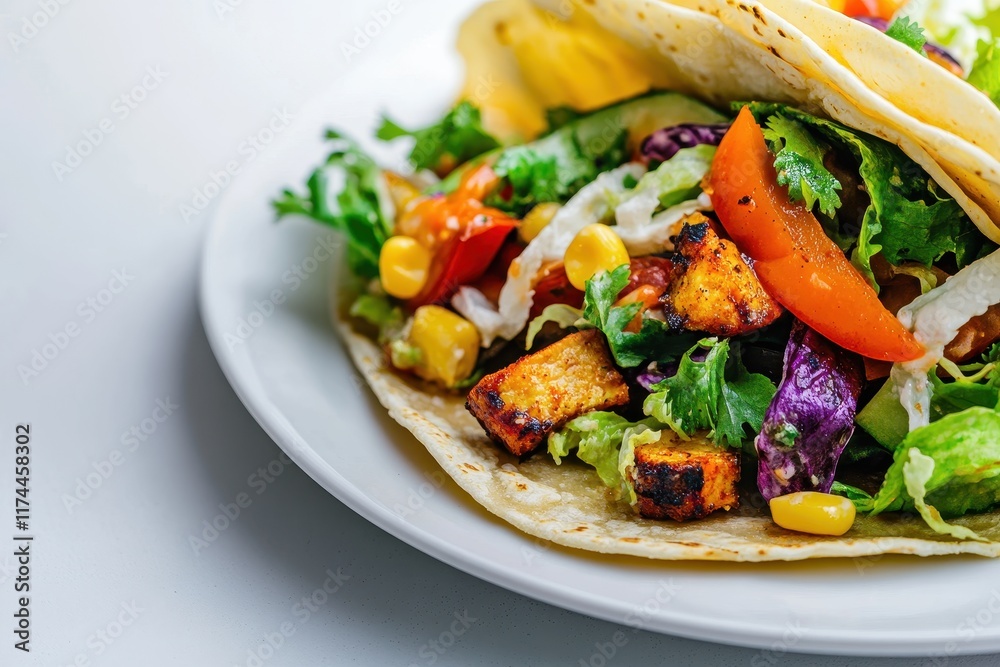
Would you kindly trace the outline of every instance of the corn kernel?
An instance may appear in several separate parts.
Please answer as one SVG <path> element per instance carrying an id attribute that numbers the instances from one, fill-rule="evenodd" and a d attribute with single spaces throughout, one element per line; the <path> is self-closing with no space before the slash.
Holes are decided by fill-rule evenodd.
<path id="1" fill-rule="evenodd" d="M 412 202 L 421 196 L 421 192 L 408 180 L 404 177 L 391 171 L 385 171 L 384 175 L 387 187 L 388 193 L 397 211 L 402 211 Z"/>
<path id="2" fill-rule="evenodd" d="M 413 372 L 426 380 L 440 382 L 450 387 L 471 375 L 476 365 L 480 344 L 479 333 L 473 324 L 451 311 L 437 305 L 426 305 L 416 309 L 408 338 L 409 343 L 421 350 L 420 360 Z"/>
<path id="3" fill-rule="evenodd" d="M 815 492 L 799 492 L 774 498 L 769 502 L 773 520 L 778 525 L 786 529 L 810 534 L 830 536 L 841 536 L 850 530 L 856 517 L 856 509 L 852 502 L 846 498 L 831 494 Z"/>
<path id="4" fill-rule="evenodd" d="M 630 258 L 623 242 L 608 226 L 601 224 L 591 224 L 581 230 L 570 244 L 564 256 L 564 266 L 570 283 L 579 290 L 584 290 L 586 282 L 600 271 L 611 271 L 620 266 L 629 263 Z"/>
<path id="5" fill-rule="evenodd" d="M 522 241 L 529 244 L 551 221 L 560 208 L 560 204 L 548 202 L 538 204 L 527 213 L 521 223 L 518 233 Z"/>
<path id="6" fill-rule="evenodd" d="M 382 247 L 379 258 L 379 270 L 382 287 L 389 295 L 403 299 L 409 299 L 419 294 L 427 280 L 433 254 L 414 239 L 407 236 L 393 236 Z"/>

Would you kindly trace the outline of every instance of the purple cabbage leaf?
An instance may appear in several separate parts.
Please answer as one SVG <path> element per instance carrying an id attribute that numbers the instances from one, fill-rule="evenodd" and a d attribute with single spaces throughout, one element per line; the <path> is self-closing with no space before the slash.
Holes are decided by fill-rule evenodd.
<path id="1" fill-rule="evenodd" d="M 666 162 L 677 154 L 680 150 L 701 145 L 707 145 L 718 146 L 729 128 L 729 123 L 722 124 L 682 124 L 658 130 L 649 136 L 642 142 L 640 151 L 643 157 L 649 161 Z"/>
<path id="2" fill-rule="evenodd" d="M 762 429 L 755 443 L 758 455 L 758 488 L 766 500 L 801 491 L 830 492 L 833 483 L 838 461 L 853 433 L 859 397 L 864 383 L 865 374 L 863 362 L 859 356 L 838 347 L 800 322 L 795 322 L 784 356 L 784 375 L 775 396 L 766 412 Z"/>

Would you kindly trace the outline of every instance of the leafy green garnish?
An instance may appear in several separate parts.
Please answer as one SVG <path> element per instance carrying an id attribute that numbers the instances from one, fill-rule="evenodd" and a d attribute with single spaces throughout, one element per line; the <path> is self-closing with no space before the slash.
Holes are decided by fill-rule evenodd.
<path id="1" fill-rule="evenodd" d="M 642 308 L 641 303 L 632 303 L 622 306 L 613 306 L 622 290 L 629 284 L 630 265 L 623 265 L 610 272 L 600 272 L 586 283 L 583 317 L 591 324 L 603 332 L 617 364 L 624 368 L 634 368 L 646 361 L 669 361 L 675 359 L 697 339 L 697 334 L 686 333 L 680 334 L 672 331 L 666 323 L 653 318 L 643 318 L 640 331 L 630 332 L 625 330 Z"/>
<path id="2" fill-rule="evenodd" d="M 978 56 L 968 77 L 968 82 L 983 91 L 996 105 L 1000 106 L 1000 38 L 996 38 L 989 41 L 980 41 L 978 45 Z"/>
<path id="3" fill-rule="evenodd" d="M 531 145 L 511 147 L 500 154 L 494 167 L 495 173 L 505 181 L 505 185 L 487 199 L 487 205 L 521 216 L 539 203 L 548 202 L 564 203 L 601 173 L 625 163 L 627 156 L 626 145 L 627 131 L 619 128 L 607 141 L 581 141 L 576 133 L 564 127 L 561 132 L 550 136 L 544 151 Z"/>
<path id="4" fill-rule="evenodd" d="M 872 505 L 873 514 L 889 511 L 917 510 L 934 531 L 964 539 L 980 539 L 975 533 L 966 528 L 946 523 L 944 519 L 986 510 L 1000 503 L 1000 413 L 990 408 L 975 407 L 949 416 L 910 433 L 896 451 L 893 463 Z"/>
<path id="5" fill-rule="evenodd" d="M 323 165 L 314 170 L 307 181 L 308 194 L 300 195 L 287 188 L 272 204 L 279 218 L 294 214 L 306 216 L 341 231 L 347 242 L 347 259 L 352 272 L 367 279 L 378 276 L 378 257 L 382 245 L 392 233 L 392 222 L 385 213 L 386 205 L 382 200 L 384 188 L 381 171 L 374 161 L 352 141 L 334 130 L 327 130 L 325 137 L 333 143 L 333 149 Z"/>
<path id="6" fill-rule="evenodd" d="M 645 399 L 643 409 L 646 414 L 667 425 L 685 440 L 698 431 L 709 430 L 709 436 L 716 444 L 739 448 L 748 437 L 745 426 L 749 426 L 753 433 L 758 433 L 762 427 L 765 413 L 776 392 L 776 386 L 765 376 L 748 372 L 737 352 L 731 356 L 730 340 L 705 339 L 682 356 L 676 373 L 653 388 L 655 392 Z M 697 362 L 693 357 L 697 352 L 705 358 Z"/>
<path id="7" fill-rule="evenodd" d="M 776 114 L 795 120 L 817 132 L 837 150 L 844 151 L 851 155 L 859 166 L 859 172 L 871 201 L 858 229 L 856 220 L 842 221 L 844 227 L 854 227 L 857 238 L 854 256 L 855 264 L 872 279 L 871 258 L 880 252 L 890 264 L 897 265 L 909 260 L 928 266 L 953 252 L 960 268 L 975 259 L 983 244 L 981 235 L 956 201 L 944 194 L 922 168 L 895 146 L 875 137 L 849 129 L 835 122 L 822 119 L 784 105 L 765 103 L 754 103 L 749 106 L 758 119 L 769 119 Z"/>
<path id="8" fill-rule="evenodd" d="M 923 55 L 924 55 L 924 47 L 927 41 L 924 30 L 917 22 L 912 20 L 907 16 L 901 16 L 890 24 L 885 34 Z"/>
<path id="9" fill-rule="evenodd" d="M 824 157 L 830 149 L 829 145 L 816 139 L 802 123 L 780 114 L 770 116 L 763 131 L 764 135 L 776 157 L 774 164 L 779 185 L 786 186 L 793 201 L 803 201 L 811 211 L 818 200 L 820 212 L 832 217 L 842 203 L 837 193 L 843 186 L 824 165 Z"/>
<path id="10" fill-rule="evenodd" d="M 434 125 L 415 130 L 406 130 L 385 116 L 375 136 L 387 142 L 402 137 L 413 137 L 416 143 L 408 156 L 415 169 L 450 169 L 469 160 L 499 147 L 501 143 L 483 128 L 479 109 L 467 101 L 462 101 Z"/>

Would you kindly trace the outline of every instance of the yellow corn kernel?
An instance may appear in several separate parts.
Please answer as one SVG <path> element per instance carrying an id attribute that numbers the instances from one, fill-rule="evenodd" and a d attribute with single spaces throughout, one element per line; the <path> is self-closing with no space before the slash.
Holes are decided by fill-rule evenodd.
<path id="1" fill-rule="evenodd" d="M 418 243 L 415 239 L 407 236 L 394 236 L 387 240 L 382 247 L 379 258 L 379 271 L 382 287 L 389 295 L 403 299 L 411 298 L 417 295 L 426 283 L 432 258 L 431 252 Z"/>
<path id="2" fill-rule="evenodd" d="M 424 305 L 415 311 L 408 339 L 409 343 L 420 350 L 420 360 L 413 372 L 426 380 L 440 382 L 450 387 L 471 375 L 476 365 L 480 344 L 479 333 L 473 324 L 451 311 L 437 305 Z"/>
<path id="3" fill-rule="evenodd" d="M 548 202 L 538 204 L 529 211 L 523 219 L 519 228 L 518 233 L 522 241 L 529 244 L 551 221 L 560 208 L 560 204 Z"/>
<path id="4" fill-rule="evenodd" d="M 769 503 L 773 520 L 778 525 L 789 530 L 818 535 L 831 536 L 841 536 L 850 530 L 856 517 L 856 510 L 854 504 L 846 498 L 831 494 L 816 492 L 799 492 L 774 498 Z"/>
<path id="5" fill-rule="evenodd" d="M 564 264 L 567 276 L 571 284 L 579 290 L 585 290 L 585 282 L 601 271 L 610 271 L 631 261 L 623 241 L 607 226 L 599 223 L 589 225 L 581 230 L 569 245 L 564 257 Z"/>

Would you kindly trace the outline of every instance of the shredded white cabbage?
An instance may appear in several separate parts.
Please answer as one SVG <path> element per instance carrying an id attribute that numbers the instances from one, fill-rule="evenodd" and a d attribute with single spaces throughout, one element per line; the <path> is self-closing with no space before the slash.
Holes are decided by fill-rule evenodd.
<path id="1" fill-rule="evenodd" d="M 928 373 L 944 358 L 944 348 L 957 336 L 960 329 L 971 319 L 984 314 L 989 307 L 1000 302 L 1000 250 L 969 265 L 939 287 L 918 298 L 899 312 L 899 319 L 927 349 L 926 355 L 918 360 L 894 365 L 892 379 L 899 391 L 901 402 L 908 414 L 910 431 L 929 424 L 931 391 Z"/>
<path id="2" fill-rule="evenodd" d="M 621 204 L 616 211 L 617 226 L 612 228 L 624 243 L 631 256 L 640 256 L 652 254 L 672 249 L 670 238 L 678 234 L 683 220 L 692 213 L 699 211 L 709 211 L 713 209 L 710 197 L 703 193 L 696 199 L 678 204 L 655 215 L 650 210 L 641 224 L 628 223 L 623 225 L 622 208 L 629 207 L 626 212 L 626 216 L 633 216 L 637 213 L 631 205 L 638 197 Z"/>

